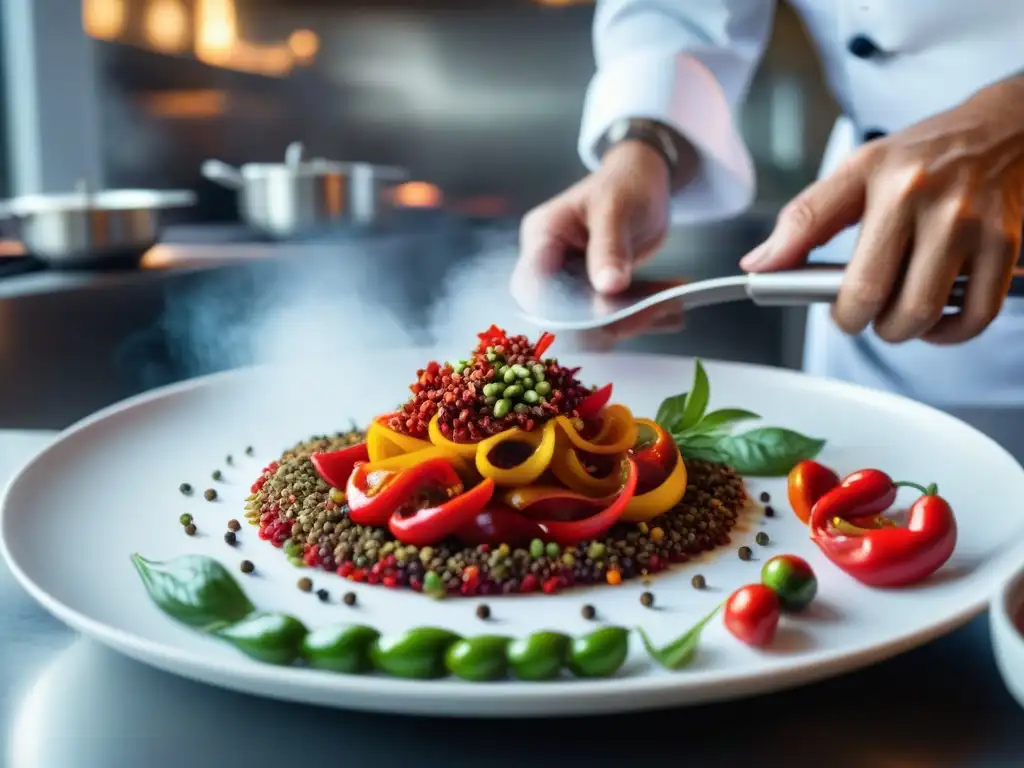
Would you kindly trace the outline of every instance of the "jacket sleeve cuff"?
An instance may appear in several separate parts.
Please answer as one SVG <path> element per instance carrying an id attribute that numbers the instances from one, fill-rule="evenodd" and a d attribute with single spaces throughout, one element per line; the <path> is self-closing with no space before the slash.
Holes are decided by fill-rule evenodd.
<path id="1" fill-rule="evenodd" d="M 578 148 L 582 160 L 589 170 L 595 170 L 601 163 L 595 152 L 597 144 L 614 121 L 624 118 L 639 118 L 656 120 L 674 128 L 694 146 L 701 159 L 695 178 L 673 198 L 673 219 L 675 223 L 700 222 L 736 216 L 751 205 L 756 191 L 754 166 L 725 96 L 714 75 L 697 58 L 683 54 L 639 53 L 616 59 L 615 66 L 600 69 L 590 84 L 586 97 Z"/>

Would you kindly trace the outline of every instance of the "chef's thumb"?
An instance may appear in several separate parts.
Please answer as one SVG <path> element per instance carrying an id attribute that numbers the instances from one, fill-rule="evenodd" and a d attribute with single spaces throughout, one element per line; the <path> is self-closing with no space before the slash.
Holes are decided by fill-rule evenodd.
<path id="1" fill-rule="evenodd" d="M 613 205 L 593 206 L 588 213 L 588 243 L 586 257 L 589 278 L 595 289 L 601 293 L 612 294 L 620 292 L 628 287 L 631 279 L 632 265 L 632 244 L 629 238 L 628 213 L 621 206 Z"/>

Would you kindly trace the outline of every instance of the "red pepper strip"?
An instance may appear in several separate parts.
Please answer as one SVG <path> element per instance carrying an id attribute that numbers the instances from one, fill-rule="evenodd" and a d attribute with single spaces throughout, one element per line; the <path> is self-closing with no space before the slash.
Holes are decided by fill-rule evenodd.
<path id="1" fill-rule="evenodd" d="M 494 481 L 489 478 L 473 488 L 452 498 L 439 506 L 415 510 L 408 514 L 399 508 L 391 515 L 388 526 L 392 534 L 403 544 L 419 547 L 433 545 L 454 534 L 472 522 L 491 500 L 495 487 Z"/>
<path id="2" fill-rule="evenodd" d="M 367 443 L 363 442 L 336 451 L 315 453 L 310 456 L 310 460 L 321 479 L 333 488 L 344 489 L 357 462 L 367 462 L 369 458 Z"/>
<path id="3" fill-rule="evenodd" d="M 885 473 L 875 469 L 863 469 L 846 476 L 839 485 L 825 493 L 813 506 L 810 517 L 812 531 L 820 528 L 822 523 L 826 523 L 835 517 L 850 520 L 868 518 L 882 513 L 889 509 L 896 499 L 899 486 L 905 483 L 896 483 Z M 823 504 L 826 497 L 830 501 L 818 510 L 819 504 Z"/>
<path id="4" fill-rule="evenodd" d="M 564 546 L 571 546 L 583 541 L 595 538 L 609 530 L 621 517 L 636 490 L 638 472 L 635 462 L 631 459 L 627 459 L 629 468 L 623 487 L 615 501 L 603 510 L 583 520 L 570 522 L 539 521 L 548 532 L 545 538 Z"/>
<path id="5" fill-rule="evenodd" d="M 895 587 L 911 585 L 930 576 L 948 560 L 955 548 L 958 528 L 949 503 L 937 494 L 935 487 L 931 485 L 910 507 L 906 526 L 891 526 L 873 529 L 863 529 L 847 524 L 839 517 L 838 526 L 826 528 L 829 513 L 843 507 L 838 488 L 825 496 L 815 505 L 812 515 L 812 535 L 815 542 L 830 561 L 858 581 L 873 587 Z"/>
<path id="6" fill-rule="evenodd" d="M 551 521 L 570 521 L 584 519 L 598 512 L 616 500 L 617 496 L 598 498 L 584 495 L 559 486 L 530 485 L 510 490 L 504 494 L 503 500 L 508 506 L 525 517 L 546 522 Z"/>
<path id="7" fill-rule="evenodd" d="M 788 499 L 795 514 L 803 523 L 808 524 L 810 519 L 811 510 L 816 502 L 828 492 L 840 484 L 840 479 L 836 473 L 827 467 L 815 461 L 808 460 L 798 462 L 789 473 L 787 483 Z"/>
<path id="8" fill-rule="evenodd" d="M 555 335 L 548 332 L 543 332 L 534 347 L 533 357 L 539 361 L 555 340 Z"/>
<path id="9" fill-rule="evenodd" d="M 587 419 L 596 416 L 607 404 L 611 400 L 613 385 L 609 383 L 594 392 L 585 398 L 576 409 L 578 417 L 582 419 Z"/>
<path id="10" fill-rule="evenodd" d="M 547 533 L 537 522 L 530 520 L 514 510 L 499 506 L 493 506 L 477 514 L 473 520 L 456 531 L 455 536 L 466 545 L 471 546 L 507 544 L 511 547 L 523 546 L 535 539 L 543 538 Z"/>
<path id="11" fill-rule="evenodd" d="M 414 497 L 417 491 L 429 486 L 445 488 L 449 493 L 462 493 L 463 485 L 459 476 L 449 462 L 442 458 L 434 458 L 398 472 L 375 471 L 371 464 L 357 464 L 346 485 L 346 493 L 350 518 L 359 525 L 381 526 L 386 525 L 393 512 Z"/>

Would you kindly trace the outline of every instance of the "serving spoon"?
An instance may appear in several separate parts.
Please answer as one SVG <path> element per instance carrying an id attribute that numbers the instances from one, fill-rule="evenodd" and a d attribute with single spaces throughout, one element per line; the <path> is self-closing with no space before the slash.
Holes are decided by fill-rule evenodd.
<path id="1" fill-rule="evenodd" d="M 818 303 L 832 303 L 837 299 L 844 272 L 844 265 L 824 265 L 780 272 L 736 275 L 692 282 L 635 280 L 625 292 L 607 297 L 593 290 L 582 261 L 574 262 L 553 275 L 521 269 L 514 271 L 510 285 L 511 293 L 525 319 L 549 330 L 586 331 L 608 326 L 664 302 L 679 301 L 685 310 L 744 300 L 766 307 L 801 306 Z M 958 278 L 947 303 L 950 309 L 962 307 L 969 276 Z M 1024 297 L 1024 269 L 1018 268 L 1013 275 L 1009 296 Z"/>

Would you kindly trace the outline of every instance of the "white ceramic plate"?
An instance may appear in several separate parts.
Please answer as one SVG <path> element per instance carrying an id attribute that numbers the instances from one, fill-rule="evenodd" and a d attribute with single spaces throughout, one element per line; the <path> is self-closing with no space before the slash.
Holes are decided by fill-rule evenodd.
<path id="1" fill-rule="evenodd" d="M 897 397 L 774 369 L 723 363 L 708 363 L 713 407 L 741 406 L 762 414 L 765 424 L 785 426 L 830 440 L 821 459 L 843 473 L 865 466 L 879 466 L 902 480 L 937 481 L 959 516 L 961 541 L 951 562 L 927 584 L 902 591 L 873 591 L 855 583 L 824 560 L 787 507 L 783 480 L 751 482 L 751 494 L 770 491 L 778 515 L 755 523 L 713 558 L 676 568 L 646 588 L 637 581 L 544 595 L 487 598 L 495 617 L 486 625 L 474 616 L 476 600 L 454 599 L 438 602 L 412 592 L 344 582 L 332 573 L 309 573 L 333 595 L 329 605 L 295 589 L 298 572 L 246 525 L 234 550 L 221 540 L 227 519 L 242 517 L 242 499 L 263 465 L 300 439 L 364 422 L 400 402 L 426 357 L 420 351 L 354 359 L 350 367 L 248 370 L 186 382 L 109 408 L 70 430 L 25 467 L 8 489 L 2 509 L 2 544 L 12 570 L 33 596 L 62 621 L 134 658 L 186 677 L 262 695 L 341 707 L 409 713 L 496 716 L 613 712 L 710 701 L 765 692 L 841 673 L 904 651 L 952 629 L 975 615 L 1023 557 L 1024 517 L 1017 513 L 1024 490 L 1024 470 L 992 440 L 945 414 Z M 616 678 L 600 681 L 472 684 L 458 681 L 414 682 L 260 665 L 169 620 L 150 603 L 128 559 L 134 551 L 156 560 L 198 552 L 216 556 L 235 573 L 241 558 L 254 560 L 259 576 L 239 578 L 257 607 L 289 611 L 311 626 L 357 619 L 390 633 L 425 624 L 446 626 L 466 634 L 497 632 L 521 636 L 544 627 L 579 634 L 595 627 L 580 616 L 580 606 L 588 601 L 608 623 L 644 626 L 659 644 L 680 635 L 736 587 L 759 580 L 760 560 L 785 551 L 806 557 L 820 576 L 820 597 L 807 617 L 784 621 L 773 649 L 756 652 L 732 638 L 717 619 L 705 631 L 699 656 L 690 668 L 672 673 L 653 666 L 634 635 L 630 658 Z M 621 355 L 578 357 L 586 383 L 615 382 L 616 399 L 640 414 L 653 415 L 662 398 L 688 388 L 694 370 L 691 359 Z M 216 503 L 201 498 L 215 467 L 226 472 Z M 194 515 L 201 535 L 187 538 L 177 520 L 182 511 Z M 345 608 L 337 598 L 349 587 L 358 591 L 359 608 Z M 642 608 L 638 598 L 644 588 L 655 592 L 658 609 Z M 688 583 L 695 572 L 703 573 L 712 589 L 697 592 Z M 739 561 L 736 546 L 752 545 L 759 561 Z M 773 539 L 761 549 L 750 540 L 761 526 Z M 176 489 L 185 480 L 198 490 L 190 499 Z M 253 458 L 243 455 L 248 444 L 257 447 Z"/>

